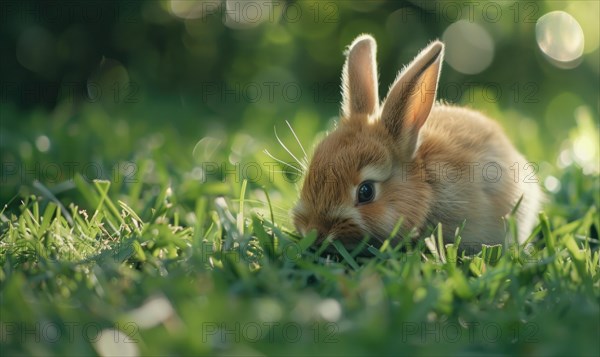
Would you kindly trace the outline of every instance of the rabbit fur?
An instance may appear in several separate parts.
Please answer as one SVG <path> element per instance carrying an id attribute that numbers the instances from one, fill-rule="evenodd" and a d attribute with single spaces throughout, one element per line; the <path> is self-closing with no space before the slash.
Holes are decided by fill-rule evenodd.
<path id="1" fill-rule="evenodd" d="M 522 175 L 528 163 L 509 141 L 499 124 L 474 110 L 435 102 L 444 50 L 444 44 L 436 40 L 422 50 L 412 62 L 400 72 L 383 101 L 379 103 L 375 40 L 369 35 L 361 35 L 349 46 L 342 76 L 343 95 L 340 122 L 317 146 L 305 175 L 299 199 L 292 212 L 294 224 L 301 235 L 316 229 L 319 244 L 326 239 L 339 240 L 348 248 L 354 248 L 367 235 L 371 244 L 380 245 L 389 237 L 394 245 L 402 239 L 418 239 L 442 222 L 444 242 L 454 241 L 456 228 L 465 223 L 461 236 L 463 247 L 505 243 L 507 235 L 503 218 L 511 212 L 522 196 L 516 215 L 519 243 L 528 237 L 535 223 L 541 199 L 541 191 L 534 175 Z M 371 202 L 358 202 L 357 190 L 366 181 L 375 191 Z M 523 170 L 517 178 L 510 168 L 516 163 Z M 389 236 L 400 221 L 402 227 L 394 238 Z"/>

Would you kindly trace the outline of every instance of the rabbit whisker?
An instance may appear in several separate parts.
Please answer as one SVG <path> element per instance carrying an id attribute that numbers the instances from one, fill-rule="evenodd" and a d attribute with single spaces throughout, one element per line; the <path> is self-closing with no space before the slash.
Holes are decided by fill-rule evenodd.
<path id="1" fill-rule="evenodd" d="M 303 161 L 306 166 L 308 166 L 308 159 L 307 154 L 301 142 L 297 136 L 294 130 L 288 120 L 285 121 L 291 132 L 296 140 L 302 151 L 304 155 Z"/>
<path id="2" fill-rule="evenodd" d="M 305 170 L 307 169 L 306 165 L 299 160 L 285 145 L 279 137 L 276 130 L 276 127 L 274 127 L 274 131 L 276 139 L 277 139 L 280 144 L 289 155 L 292 156 L 301 167 L 304 171 Z"/>
<path id="3" fill-rule="evenodd" d="M 292 169 L 297 171 L 300 174 L 304 173 L 303 172 L 303 171 L 296 167 L 286 162 L 275 157 L 266 149 L 264 151 L 265 155 L 266 154 L 271 158 L 276 161 Z"/>

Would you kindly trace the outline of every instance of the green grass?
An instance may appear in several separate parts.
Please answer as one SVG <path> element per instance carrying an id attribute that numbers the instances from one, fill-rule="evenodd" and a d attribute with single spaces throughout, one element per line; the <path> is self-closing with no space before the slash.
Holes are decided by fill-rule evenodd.
<path id="1" fill-rule="evenodd" d="M 597 173 L 587 174 L 575 163 L 560 169 L 541 159 L 540 177 L 554 176 L 561 185 L 551 193 L 527 247 L 485 247 L 475 256 L 464 256 L 457 246 L 439 244 L 438 231 L 415 246 L 372 248 L 368 259 L 337 245 L 337 256 L 321 256 L 324 247 L 312 247 L 315 236 L 296 237 L 288 216 L 297 194 L 297 178 L 289 172 L 246 182 L 234 171 L 209 173 L 207 163 L 228 163 L 226 169 L 235 168 L 231 162 L 264 164 L 269 159 L 262 151 L 266 148 L 282 159 L 287 157 L 266 128 L 266 138 L 246 136 L 244 127 L 221 136 L 209 131 L 177 130 L 171 126 L 104 116 L 100 110 L 85 110 L 75 123 L 48 122 L 40 113 L 27 119 L 32 130 L 7 128 L 4 137 L 23 139 L 8 148 L 35 147 L 8 151 L 30 170 L 38 162 L 43 172 L 3 176 L 2 197 L 7 204 L 0 213 L 0 347 L 2 356 L 24 356 L 109 354 L 111 346 L 121 356 L 133 351 L 141 355 L 399 355 L 600 355 L 600 320 L 599 205 L 600 180 Z M 67 162 L 81 163 L 72 175 L 63 169 L 59 178 L 43 174 L 45 166 Z M 46 134 L 52 144 L 46 153 L 35 149 L 36 136 Z M 284 130 L 277 130 L 282 140 L 294 150 L 295 137 Z M 91 162 L 103 171 L 96 177 L 80 169 Z M 315 134 L 299 132 L 299 140 L 308 147 Z M 506 217 L 507 233 L 515 229 L 512 217 Z M 544 147 L 542 141 L 530 141 L 527 145 Z M 576 139 L 583 130 L 577 127 L 571 133 Z M 126 133 L 114 132 L 114 127 L 127 127 Z M 206 135 L 197 144 L 199 131 Z"/>
<path id="2" fill-rule="evenodd" d="M 600 226 L 596 200 L 575 220 L 560 212 L 571 212 L 569 199 L 586 196 L 581 190 L 597 189 L 597 177 L 584 175 L 572 166 L 561 177 L 576 182 L 569 194 L 558 193 L 532 234 L 531 245 L 519 248 L 485 247 L 477 256 L 463 256 L 454 244 L 443 246 L 434 236 L 421 245 L 396 249 L 386 245 L 378 250 L 370 247 L 373 257 L 362 258 L 341 248 L 338 256 L 321 257 L 312 246 L 315 236 L 296 237 L 285 220 L 278 220 L 277 209 L 268 203 L 262 190 L 234 182 L 225 183 L 237 194 L 179 197 L 166 180 L 153 185 L 154 189 L 139 187 L 144 181 L 120 187 L 107 181 L 88 182 L 76 176 L 72 190 L 80 194 L 83 210 L 74 203 L 66 206 L 50 197 L 52 191 L 37 183 L 40 194 L 24 198 L 18 210 L 4 210 L 1 216 L 0 257 L 2 355 L 78 355 L 104 353 L 115 347 L 120 355 L 136 351 L 142 355 L 301 355 L 376 355 L 503 354 L 551 355 L 598 355 L 600 326 L 600 274 L 597 232 Z M 506 217 L 507 231 L 515 224 L 511 217 Z"/>
<path id="3" fill-rule="evenodd" d="M 0 356 L 153 355 L 157 356 L 340 355 L 465 355 L 600 356 L 600 210 L 597 17 L 598 1 L 548 1 L 487 4 L 477 2 L 381 1 L 289 1 L 276 4 L 273 20 L 242 29 L 225 26 L 223 10 L 197 19 L 171 16 L 175 1 L 52 2 L 52 11 L 35 1 L 10 2 L 2 25 L 0 115 Z M 377 40 L 381 90 L 393 82 L 398 70 L 434 38 L 446 39 L 445 30 L 459 19 L 486 30 L 466 37 L 494 40 L 480 49 L 494 57 L 488 68 L 476 74 L 463 74 L 447 62 L 442 70 L 438 99 L 477 109 L 499 122 L 519 151 L 539 169 L 540 185 L 550 192 L 528 246 L 485 246 L 478 255 L 463 255 L 460 243 L 444 246 L 437 237 L 455 227 L 440 227 L 415 246 L 367 248 L 372 257 L 361 257 L 335 243 L 336 256 L 322 256 L 325 247 L 313 247 L 315 236 L 297 237 L 288 216 L 298 191 L 298 178 L 290 168 L 276 163 L 262 152 L 266 149 L 286 162 L 292 158 L 277 142 L 272 126 L 295 156 L 303 156 L 297 141 L 309 150 L 339 114 L 339 81 L 344 49 L 359 33 L 372 33 Z M 537 19 L 557 9 L 571 14 L 585 33 L 584 55 L 569 69 L 555 67 L 538 40 Z M 258 164 L 263 176 L 244 182 L 244 172 Z M 285 88 L 295 84 L 304 93 L 296 99 Z M 514 219 L 506 217 L 507 238 L 515 230 Z M 104 95 L 92 98 L 95 83 Z M 257 84 L 263 93 L 255 102 L 254 89 Z M 287 130 L 288 120 L 298 137 Z"/>

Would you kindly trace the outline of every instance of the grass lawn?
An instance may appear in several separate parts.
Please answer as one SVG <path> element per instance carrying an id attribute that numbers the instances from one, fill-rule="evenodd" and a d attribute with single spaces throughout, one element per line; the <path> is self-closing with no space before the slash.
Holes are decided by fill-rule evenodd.
<path id="1" fill-rule="evenodd" d="M 2 1 L 0 14 L 0 357 L 7 356 L 410 356 L 600 356 L 600 169 L 599 104 L 600 46 L 597 1 L 254 1 L 53 1 Z M 470 247 L 460 243 L 460 228 L 440 226 L 413 245 L 372 247 L 365 241 L 363 254 L 334 243 L 333 247 L 315 246 L 315 235 L 299 236 L 289 217 L 301 182 L 293 158 L 307 155 L 338 117 L 344 48 L 361 33 L 370 33 L 376 39 L 381 98 L 402 67 L 436 38 L 447 45 L 436 99 L 478 110 L 497 121 L 517 149 L 533 164 L 504 173 L 527 181 L 533 168 L 547 199 L 525 246 L 514 245 L 515 219 L 505 216 L 505 245 Z M 442 244 L 442 232 L 455 232 L 455 244 Z"/>
<path id="2" fill-rule="evenodd" d="M 338 246 L 337 256 L 321 256 L 322 250 L 312 247 L 315 236 L 296 237 L 287 212 L 296 197 L 294 180 L 280 174 L 266 180 L 243 180 L 231 166 L 224 177 L 195 176 L 194 172 L 180 169 L 187 164 L 175 161 L 176 152 L 190 152 L 216 162 L 227 162 L 227 155 L 240 155 L 241 162 L 270 159 L 260 151 L 239 149 L 245 145 L 263 145 L 278 153 L 275 142 L 252 142 L 246 135 L 232 135 L 231 143 L 211 151 L 219 143 L 213 138 L 202 140 L 191 151 L 166 129 L 162 137 L 142 137 L 130 160 L 106 169 L 105 179 L 86 180 L 86 170 L 75 169 L 71 180 L 36 181 L 24 186 L 2 211 L 0 231 L 1 333 L 3 355 L 236 355 L 440 355 L 522 354 L 533 355 L 599 355 L 600 297 L 598 175 L 586 175 L 574 164 L 557 173 L 561 188 L 552 194 L 526 247 L 484 247 L 479 255 L 461 255 L 458 245 L 442 245 L 437 237 L 441 227 L 418 246 L 368 248 L 373 257 L 363 258 Z M 121 153 L 128 142 L 110 137 L 114 122 L 103 122 L 92 116 L 69 144 L 68 133 L 57 125 L 48 129 L 55 141 L 83 148 L 82 161 L 91 132 L 104 133 L 98 145 Z M 49 150 L 45 157 L 60 162 L 58 151 Z M 506 218 L 507 233 L 515 228 L 513 218 Z"/>

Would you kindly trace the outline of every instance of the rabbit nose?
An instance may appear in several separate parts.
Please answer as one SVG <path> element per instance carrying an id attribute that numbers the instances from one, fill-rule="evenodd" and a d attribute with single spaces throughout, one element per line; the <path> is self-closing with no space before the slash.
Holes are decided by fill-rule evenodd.
<path id="1" fill-rule="evenodd" d="M 306 231 L 306 235 L 307 234 L 313 231 L 316 231 L 317 235 L 316 243 L 321 243 L 326 237 L 328 233 L 328 231 L 318 226 L 309 226 Z"/>
<path id="2" fill-rule="evenodd" d="M 330 235 L 330 231 L 332 226 L 329 222 L 320 222 L 318 223 L 312 223 L 308 225 L 307 229 L 307 233 L 313 230 L 317 232 L 317 238 L 315 242 L 316 244 L 320 244 Z"/>

